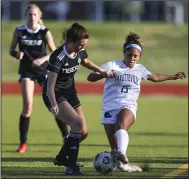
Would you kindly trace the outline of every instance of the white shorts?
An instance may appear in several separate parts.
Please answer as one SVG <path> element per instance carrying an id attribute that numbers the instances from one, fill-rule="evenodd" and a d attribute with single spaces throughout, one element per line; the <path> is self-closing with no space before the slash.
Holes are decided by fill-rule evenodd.
<path id="1" fill-rule="evenodd" d="M 102 113 L 102 117 L 101 122 L 103 124 L 115 124 L 117 120 L 117 115 L 120 111 L 121 110 L 125 108 L 126 108 L 132 111 L 132 112 L 134 116 L 136 121 L 136 116 L 137 106 L 135 105 L 126 105 L 124 106 L 119 109 L 112 110 L 108 111 L 104 111 L 103 109 Z"/>

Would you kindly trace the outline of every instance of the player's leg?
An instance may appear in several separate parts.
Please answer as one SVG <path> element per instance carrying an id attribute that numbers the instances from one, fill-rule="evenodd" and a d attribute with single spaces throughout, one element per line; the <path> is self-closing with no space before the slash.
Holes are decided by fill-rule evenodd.
<path id="1" fill-rule="evenodd" d="M 104 127 L 106 134 L 107 137 L 111 148 L 111 150 L 116 149 L 117 149 L 117 139 L 115 134 L 116 132 L 115 128 L 115 124 L 104 124 Z"/>
<path id="2" fill-rule="evenodd" d="M 128 159 L 126 156 L 126 152 L 128 147 L 129 141 L 129 137 L 128 132 L 127 132 L 135 120 L 135 111 L 131 110 L 127 108 L 122 108 L 117 115 L 116 128 L 116 133 L 118 150 L 113 151 L 114 156 L 117 161 L 117 168 L 121 170 L 122 171 L 134 172 L 139 171 L 141 172 L 142 170 L 141 168 L 135 165 L 131 165 L 128 163 Z"/>
<path id="3" fill-rule="evenodd" d="M 88 134 L 88 130 L 86 121 L 84 115 L 83 111 L 81 106 L 79 106 L 75 108 L 75 110 L 82 119 L 83 121 L 83 126 L 81 134 L 80 142 L 84 140 L 86 137 L 87 139 Z"/>
<path id="4" fill-rule="evenodd" d="M 21 153 L 22 153 L 26 151 L 27 146 L 26 141 L 27 143 L 27 138 L 29 127 L 30 118 L 32 111 L 33 101 L 34 85 L 34 81 L 33 81 L 29 78 L 21 78 L 20 81 L 21 88 L 22 94 L 23 104 L 23 108 L 22 112 L 20 116 L 19 124 L 20 140 L 20 145 L 18 149 L 16 150 Z"/>
<path id="5" fill-rule="evenodd" d="M 58 104 L 59 108 L 59 114 L 57 117 L 63 122 L 70 126 L 71 130 L 69 134 L 68 138 L 64 145 L 62 147 L 59 153 L 56 157 L 56 159 L 60 161 L 63 160 L 68 156 L 68 164 L 64 164 L 68 167 L 66 171 L 66 174 L 71 175 L 75 173 L 77 175 L 81 174 L 79 171 L 79 170 L 76 163 L 77 161 L 79 149 L 79 144 L 83 127 L 84 122 L 83 120 L 77 113 L 70 104 L 66 101 L 63 101 Z"/>
<path id="6" fill-rule="evenodd" d="M 68 136 L 68 129 L 67 125 L 60 120 L 56 117 L 55 116 L 55 120 L 58 127 L 61 133 L 63 139 L 63 143 L 64 143 Z M 44 83 L 47 78 L 47 74 L 43 74 L 45 75 L 41 75 L 37 77 L 37 81 L 40 86 L 43 86 Z"/>
<path id="7" fill-rule="evenodd" d="M 67 141 L 68 135 L 69 133 L 67 124 L 63 122 L 56 117 L 55 116 L 55 120 L 58 127 L 61 133 L 63 140 L 63 142 L 64 144 L 66 139 Z"/>

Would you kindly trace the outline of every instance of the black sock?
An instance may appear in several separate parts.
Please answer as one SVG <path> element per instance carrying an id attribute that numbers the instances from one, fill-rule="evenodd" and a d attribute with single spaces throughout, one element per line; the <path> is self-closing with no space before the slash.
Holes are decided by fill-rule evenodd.
<path id="1" fill-rule="evenodd" d="M 81 133 L 70 132 L 69 136 L 67 141 L 69 146 L 69 157 L 68 155 L 69 163 L 70 167 L 74 167 L 72 168 L 76 167 L 76 163 L 78 158 L 79 148 L 79 142 L 81 137 Z"/>
<path id="2" fill-rule="evenodd" d="M 69 144 L 67 140 L 66 140 L 59 152 L 55 159 L 56 160 L 61 161 L 66 159 L 66 158 L 69 154 Z"/>
<path id="3" fill-rule="evenodd" d="M 68 128 L 66 124 L 57 118 L 55 118 L 57 124 L 61 132 L 63 138 L 67 137 L 68 135 Z"/>
<path id="4" fill-rule="evenodd" d="M 70 167 L 76 167 L 77 158 L 78 158 L 79 147 L 79 143 L 81 135 L 81 133 L 76 133 L 70 132 L 70 133 L 67 140 L 66 141 L 59 152 L 55 159 L 59 161 L 62 161 L 66 159 L 67 156 L 69 160 L 69 162 Z"/>
<path id="5" fill-rule="evenodd" d="M 28 132 L 29 126 L 30 117 L 25 117 L 21 115 L 20 116 L 19 126 L 20 138 L 20 142 L 22 143 L 26 143 L 27 139 Z"/>

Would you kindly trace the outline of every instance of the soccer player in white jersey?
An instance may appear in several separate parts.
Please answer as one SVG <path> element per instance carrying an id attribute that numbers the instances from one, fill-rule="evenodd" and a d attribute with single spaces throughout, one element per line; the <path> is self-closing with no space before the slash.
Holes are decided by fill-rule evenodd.
<path id="1" fill-rule="evenodd" d="M 124 59 L 111 61 L 101 66 L 101 68 L 113 73 L 114 77 L 105 79 L 104 92 L 102 103 L 102 118 L 101 122 L 104 126 L 105 131 L 110 145 L 111 146 L 113 158 L 114 158 L 118 168 L 122 171 L 130 172 L 143 171 L 139 166 L 129 164 L 128 159 L 126 153 L 128 147 L 129 139 L 128 132 L 127 132 L 136 119 L 137 104 L 137 100 L 139 96 L 140 92 L 140 86 L 141 80 L 149 80 L 153 82 L 160 82 L 170 80 L 174 80 L 186 78 L 185 72 L 179 72 L 174 75 L 152 73 L 145 68 L 142 64 L 137 64 L 137 63 L 141 57 L 142 51 L 142 43 L 139 35 L 135 33 L 131 32 L 125 39 L 125 43 L 123 45 Z M 91 72 L 88 77 L 88 81 L 95 82 L 104 78 L 102 75 L 96 72 Z"/>

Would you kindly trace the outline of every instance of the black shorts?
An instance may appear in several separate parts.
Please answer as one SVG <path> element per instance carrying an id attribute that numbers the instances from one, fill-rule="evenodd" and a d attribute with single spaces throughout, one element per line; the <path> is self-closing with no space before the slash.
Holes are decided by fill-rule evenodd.
<path id="1" fill-rule="evenodd" d="M 42 86 L 47 78 L 47 75 L 42 75 L 38 76 L 40 75 L 36 75 L 32 73 L 27 72 L 29 73 L 21 74 L 20 75 L 19 81 L 20 83 L 22 79 L 27 79 L 27 78 L 38 83 L 38 84 Z"/>
<path id="2" fill-rule="evenodd" d="M 58 104 L 63 101 L 67 101 L 74 109 L 80 106 L 81 105 L 80 102 L 79 97 L 78 99 L 77 94 L 70 94 L 72 95 L 68 94 L 70 95 L 65 94 L 65 95 L 57 93 L 55 93 L 55 96 L 57 104 Z M 46 92 L 43 92 L 42 96 L 44 103 L 49 110 L 51 107 L 51 105 Z"/>

